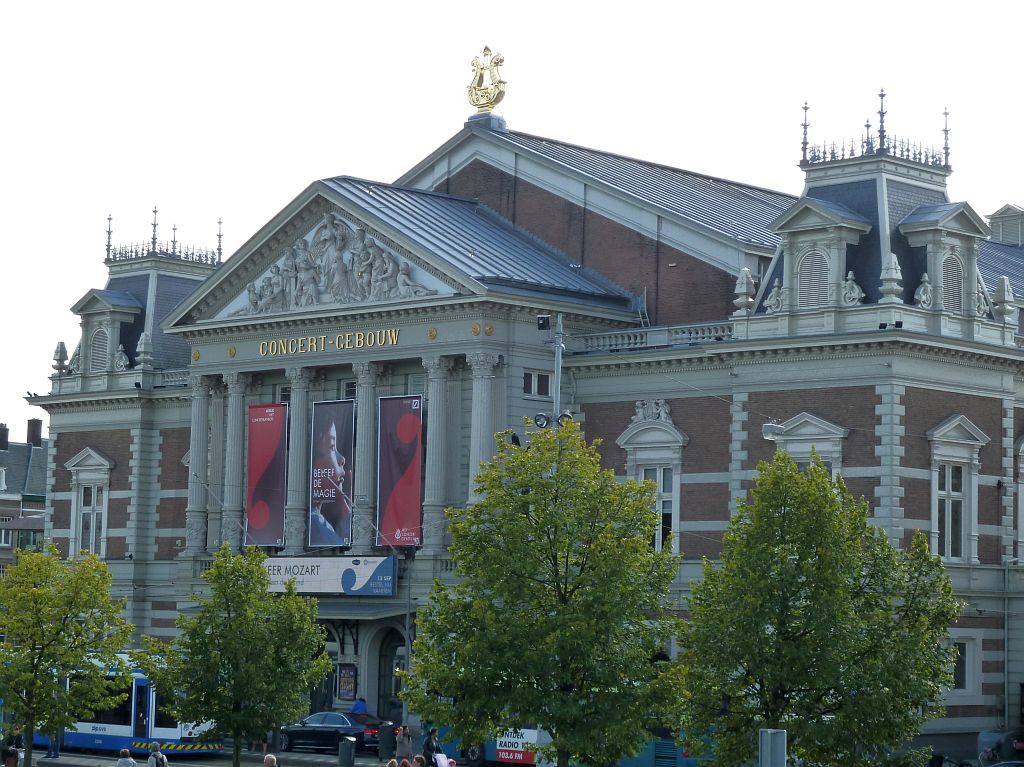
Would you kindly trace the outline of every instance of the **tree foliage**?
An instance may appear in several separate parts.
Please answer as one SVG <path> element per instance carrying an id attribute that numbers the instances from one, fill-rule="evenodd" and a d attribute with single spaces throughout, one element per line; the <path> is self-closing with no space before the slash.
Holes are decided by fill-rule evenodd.
<path id="1" fill-rule="evenodd" d="M 211 567 L 203 576 L 210 588 L 210 596 L 195 595 L 199 612 L 176 619 L 180 634 L 170 644 L 147 638 L 148 654 L 139 660 L 159 689 L 175 691 L 176 697 L 164 697 L 180 722 L 212 722 L 211 732 L 232 739 L 234 766 L 239 765 L 241 742 L 263 737 L 267 731 L 307 713 L 310 691 L 330 670 L 330 658 L 322 651 L 326 632 L 316 623 L 317 602 L 298 596 L 291 581 L 283 594 L 271 594 L 262 552 L 250 546 L 242 555 L 231 553 L 226 545 L 216 553 Z"/>
<path id="2" fill-rule="evenodd" d="M 531 433 L 524 448 L 512 443 L 508 434 L 498 434 L 498 453 L 476 478 L 482 500 L 467 509 L 447 509 L 452 541 L 450 551 L 457 567 L 457 585 L 436 584 L 427 607 L 419 611 L 412 667 L 404 693 L 412 709 L 427 718 L 451 725 L 463 742 L 480 742 L 510 727 L 538 726 L 551 734 L 552 743 L 540 751 L 563 767 L 570 757 L 589 764 L 605 763 L 635 750 L 651 737 L 647 729 L 668 719 L 678 693 L 679 671 L 673 663 L 654 661 L 677 628 L 667 603 L 678 560 L 667 551 L 654 551 L 653 486 L 649 483 L 617 482 L 611 471 L 601 469 L 597 447 L 587 444 L 575 423 Z"/>
<path id="3" fill-rule="evenodd" d="M 953 652 L 944 642 L 961 609 L 939 558 L 929 554 L 925 537 L 918 532 L 908 550 L 895 549 L 882 531 L 870 523 L 867 502 L 854 499 L 816 455 L 805 474 L 781 451 L 771 463 L 763 463 L 749 502 L 742 502 L 726 533 L 720 566 L 705 560 L 703 581 L 694 585 L 690 604 L 691 618 L 683 638 L 687 680 L 686 714 L 689 733 L 714 732 L 717 763 L 729 767 L 756 757 L 758 728 L 786 728 L 790 753 L 811 763 L 869 764 L 915 735 L 924 721 L 940 712 L 939 697 L 951 680 Z"/>
<path id="4" fill-rule="evenodd" d="M 16 561 L 0 579 L 0 696 L 15 726 L 23 730 L 26 747 L 26 767 L 32 764 L 32 739 L 34 732 L 52 733 L 124 700 L 130 679 L 127 659 L 118 653 L 126 648 L 133 628 L 122 618 L 124 600 L 114 601 L 110 595 L 111 577 L 105 563 L 92 554 L 64 561 L 52 547 L 45 552 L 16 551 Z"/>

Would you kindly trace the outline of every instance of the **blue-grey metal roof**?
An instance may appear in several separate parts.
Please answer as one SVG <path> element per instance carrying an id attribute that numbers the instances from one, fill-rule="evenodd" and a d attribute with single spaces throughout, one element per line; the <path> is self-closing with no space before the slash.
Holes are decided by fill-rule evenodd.
<path id="1" fill-rule="evenodd" d="M 816 198 L 807 198 L 813 200 L 814 204 L 819 206 L 847 220 L 872 225 L 872 221 L 865 216 L 838 202 L 832 200 Z"/>
<path id="2" fill-rule="evenodd" d="M 768 229 L 769 225 L 797 200 L 794 196 L 736 182 L 517 132 L 488 131 L 487 135 L 565 166 L 668 212 L 690 220 L 728 237 L 773 248 L 780 242 L 779 237 Z"/>
<path id="3" fill-rule="evenodd" d="M 961 207 L 961 203 L 952 202 L 929 205 L 923 205 L 919 206 L 909 213 L 900 223 L 900 225 L 909 224 L 930 224 L 937 223 L 943 220 L 950 214 Z"/>
<path id="4" fill-rule="evenodd" d="M 129 292 L 120 290 L 105 289 L 93 291 L 94 295 L 101 298 L 113 307 L 140 309 L 144 309 L 144 298 L 142 303 Z"/>
<path id="5" fill-rule="evenodd" d="M 1020 299 L 1024 298 L 1024 246 L 1015 246 L 988 240 L 981 240 L 979 244 L 978 261 L 978 269 L 986 287 L 990 292 L 996 289 L 1000 277 L 1004 276 L 1008 277 L 1016 298 Z"/>
<path id="6" fill-rule="evenodd" d="M 386 225 L 400 231 L 426 251 L 442 259 L 464 274 L 499 291 L 507 287 L 573 295 L 615 306 L 628 307 L 632 294 L 601 275 L 572 262 L 567 256 L 520 228 L 479 202 L 439 193 L 412 189 L 347 177 L 339 177 L 322 181 L 326 186 L 358 207 L 372 212 Z"/>

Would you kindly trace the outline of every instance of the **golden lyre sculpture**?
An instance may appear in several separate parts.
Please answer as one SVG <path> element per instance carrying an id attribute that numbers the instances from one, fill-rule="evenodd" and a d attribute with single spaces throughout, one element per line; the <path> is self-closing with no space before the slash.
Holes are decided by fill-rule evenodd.
<path id="1" fill-rule="evenodd" d="M 499 68 L 504 62 L 503 56 L 499 53 L 492 54 L 491 50 L 485 46 L 483 50 L 483 59 L 475 56 L 472 62 L 474 73 L 472 82 L 468 87 L 468 98 L 472 106 L 476 107 L 478 113 L 489 113 L 504 97 L 506 82 L 501 79 Z M 485 74 L 488 82 L 484 84 Z"/>

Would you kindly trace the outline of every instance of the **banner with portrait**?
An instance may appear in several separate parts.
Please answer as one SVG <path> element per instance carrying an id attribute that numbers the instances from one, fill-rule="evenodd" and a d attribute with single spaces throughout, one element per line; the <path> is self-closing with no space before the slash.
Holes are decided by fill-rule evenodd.
<path id="1" fill-rule="evenodd" d="M 347 547 L 352 544 L 352 499 L 355 431 L 354 426 L 355 403 L 351 400 L 314 402 L 310 446 L 308 547 L 338 546 Z"/>
<path id="2" fill-rule="evenodd" d="M 418 395 L 385 397 L 379 399 L 378 477 L 377 500 L 377 524 L 376 539 L 377 545 L 416 546 L 421 544 L 422 432 L 422 398 Z"/>
<path id="3" fill-rule="evenodd" d="M 248 409 L 248 426 L 246 527 L 245 544 L 264 546 L 283 546 L 286 491 L 287 404 L 282 403 L 265 405 L 250 405 Z"/>

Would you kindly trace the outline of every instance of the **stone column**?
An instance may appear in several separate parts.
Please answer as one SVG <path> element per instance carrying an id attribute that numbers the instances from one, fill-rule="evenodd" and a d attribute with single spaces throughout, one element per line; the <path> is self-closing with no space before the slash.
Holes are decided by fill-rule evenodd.
<path id="1" fill-rule="evenodd" d="M 222 384 L 216 381 L 211 388 L 210 421 L 210 463 L 209 467 L 210 485 L 209 497 L 207 501 L 207 515 L 206 550 L 211 553 L 216 551 L 223 536 L 221 519 L 223 508 L 224 486 L 224 453 L 226 392 Z"/>
<path id="2" fill-rule="evenodd" d="M 353 547 L 369 550 L 375 539 L 376 520 L 375 516 L 377 409 L 377 381 L 382 366 L 373 362 L 359 362 L 352 365 L 357 378 L 356 413 L 357 420 L 354 476 Z"/>
<path id="3" fill-rule="evenodd" d="M 188 472 L 188 495 L 186 511 L 186 547 L 184 553 L 185 557 L 194 557 L 206 550 L 208 463 L 209 439 L 209 406 L 210 384 L 204 376 L 194 376 L 190 378 L 191 390 L 190 452 Z"/>
<path id="4" fill-rule="evenodd" d="M 448 433 L 448 378 L 453 365 L 452 357 L 439 356 L 423 357 L 422 363 L 427 373 L 427 438 L 422 540 L 423 546 L 428 553 L 439 553 L 442 548 L 444 524 L 443 512 L 446 500 L 446 479 L 448 475 L 447 447 Z"/>
<path id="5" fill-rule="evenodd" d="M 472 396 L 471 435 L 469 463 L 469 482 L 467 502 L 471 504 L 480 499 L 476 491 L 475 482 L 480 469 L 480 464 L 489 460 L 493 455 L 494 445 L 493 390 L 496 368 L 500 360 L 496 353 L 479 352 L 467 355 L 467 360 L 472 372 Z"/>
<path id="6" fill-rule="evenodd" d="M 285 555 L 297 555 L 303 553 L 307 540 L 308 496 L 309 480 L 309 391 L 314 372 L 311 368 L 296 368 L 287 369 L 287 375 L 291 385 L 291 397 L 289 405 L 289 446 L 287 472 L 287 496 L 285 514 Z"/>
<path id="7" fill-rule="evenodd" d="M 222 540 L 228 543 L 233 552 L 241 549 L 244 527 L 242 521 L 244 502 L 245 478 L 245 432 L 246 418 L 245 395 L 250 379 L 246 373 L 231 372 L 223 375 L 227 390 L 227 420 L 225 440 L 226 445 L 223 508 L 222 515 Z"/>

